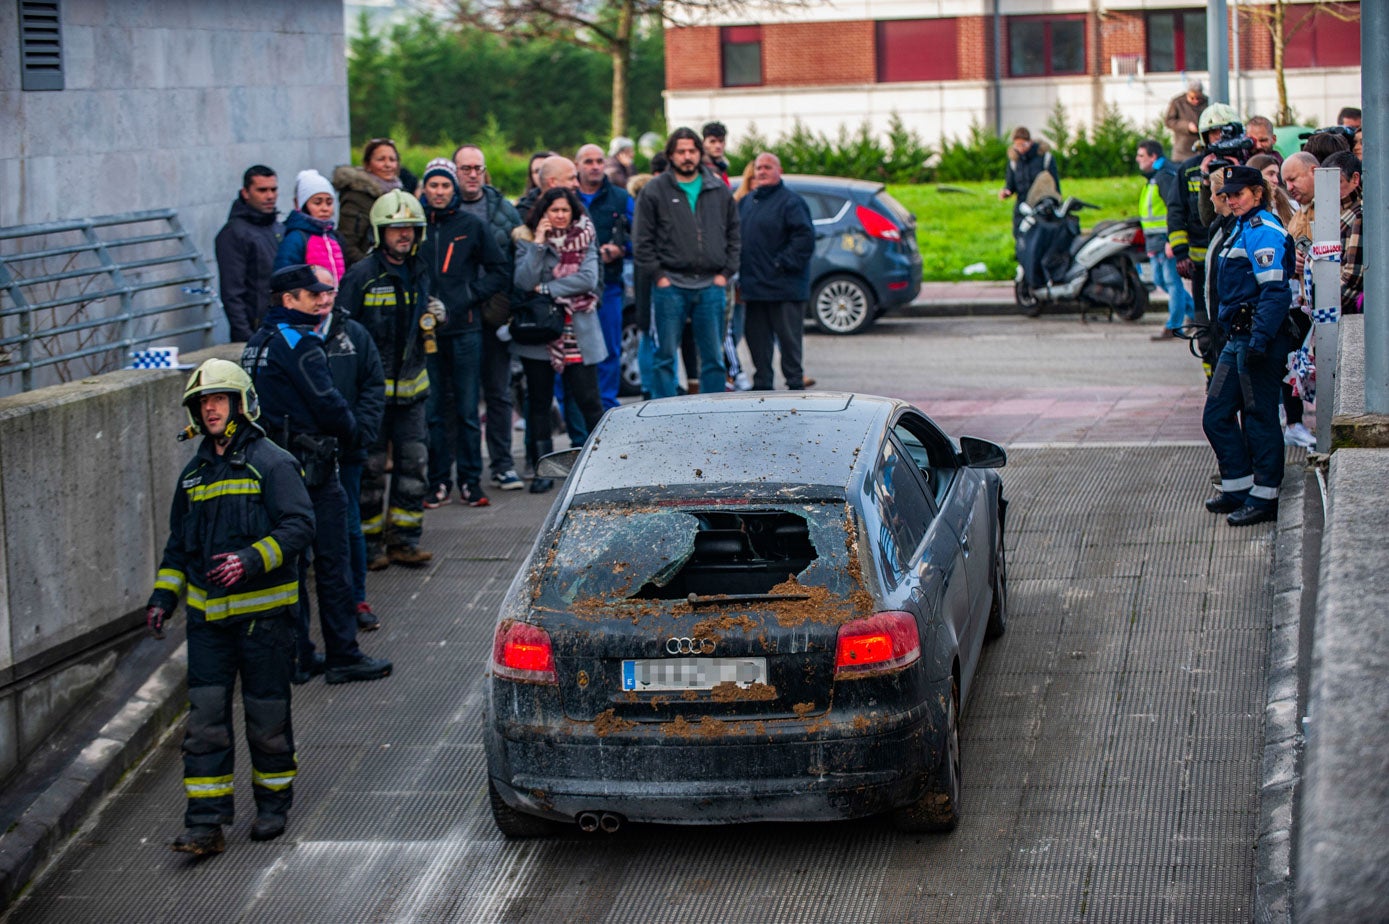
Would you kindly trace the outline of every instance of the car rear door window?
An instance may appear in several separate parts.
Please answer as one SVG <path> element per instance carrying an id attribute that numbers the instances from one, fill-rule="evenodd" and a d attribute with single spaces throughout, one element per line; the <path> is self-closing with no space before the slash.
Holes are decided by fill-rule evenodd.
<path id="1" fill-rule="evenodd" d="M 894 425 L 894 434 L 900 441 L 919 469 L 937 508 L 941 507 L 957 472 L 957 462 L 953 446 L 949 439 L 928 421 L 916 414 L 904 413 Z"/>
<path id="2" fill-rule="evenodd" d="M 879 523 L 878 552 L 883 573 L 899 578 L 909 570 L 916 550 L 934 517 L 934 510 L 915 461 L 895 436 L 890 436 L 882 445 L 872 484 L 872 497 Z"/>
<path id="3" fill-rule="evenodd" d="M 798 191 L 807 203 L 813 222 L 829 223 L 838 220 L 846 203 L 845 199 L 828 193 L 816 192 Z"/>

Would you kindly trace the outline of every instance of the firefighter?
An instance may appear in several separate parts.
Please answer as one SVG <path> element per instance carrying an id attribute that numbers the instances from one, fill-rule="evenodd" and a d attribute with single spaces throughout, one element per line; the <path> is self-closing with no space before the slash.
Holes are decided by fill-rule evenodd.
<path id="1" fill-rule="evenodd" d="M 145 615 L 150 633 L 158 639 L 180 598 L 186 598 L 189 715 L 183 743 L 186 831 L 171 844 L 174 850 L 196 855 L 217 854 L 226 848 L 221 826 L 234 819 L 232 694 L 240 677 L 257 815 L 250 832 L 252 840 L 270 840 L 284 832 L 297 765 L 290 711 L 291 678 L 294 650 L 293 613 L 298 600 L 297 559 L 314 538 L 314 514 L 295 459 L 271 442 L 257 424 L 259 402 L 249 377 L 236 363 L 214 358 L 203 363 L 189 378 L 182 400 L 190 422 L 180 439 L 203 435 L 202 443 L 178 480 L 170 515 L 170 533 Z"/>
<path id="2" fill-rule="evenodd" d="M 1289 314 L 1295 248 L 1271 207 L 1272 189 L 1259 171 L 1244 165 L 1226 169 L 1221 194 L 1237 220 L 1214 255 L 1216 275 L 1217 322 L 1228 337 L 1212 376 L 1203 413 L 1203 428 L 1220 464 L 1221 491 L 1205 503 L 1209 512 L 1226 514 L 1230 526 L 1245 526 L 1275 519 L 1284 467 L 1284 447 L 1278 413 L 1281 402 L 1280 384 L 1286 369 L 1286 356 L 1292 347 Z"/>
<path id="3" fill-rule="evenodd" d="M 374 246 L 366 258 L 353 265 L 340 283 L 337 305 L 367 329 L 378 348 L 385 375 L 386 408 L 376 439 L 369 451 L 362 479 L 361 512 L 369 570 L 380 570 L 394 563 L 417 567 L 427 565 L 433 554 L 420 548 L 428 462 L 426 404 L 430 384 L 425 364 L 426 352 L 436 352 L 435 327 L 447 321 L 442 302 L 430 298 L 427 270 L 417 255 L 427 227 L 424 211 L 418 199 L 396 189 L 378 198 L 370 212 Z M 389 508 L 385 506 L 386 455 L 389 446 L 393 452 Z"/>
<path id="4" fill-rule="evenodd" d="M 319 615 L 326 656 L 317 654 L 309 637 L 309 604 L 306 585 L 297 620 L 297 668 L 294 681 L 302 684 L 321 672 L 329 684 L 376 680 L 391 674 L 392 662 L 367 656 L 357 644 L 357 612 L 352 586 L 347 505 L 338 470 L 341 449 L 355 444 L 358 422 L 333 380 L 324 342 L 330 328 L 333 285 L 321 281 L 310 266 L 299 263 L 278 269 L 271 277 L 272 307 L 242 353 L 242 367 L 252 376 L 262 401 L 264 425 L 269 436 L 299 461 L 318 527 L 312 548 Z M 307 560 L 303 561 L 300 571 L 307 573 Z"/>

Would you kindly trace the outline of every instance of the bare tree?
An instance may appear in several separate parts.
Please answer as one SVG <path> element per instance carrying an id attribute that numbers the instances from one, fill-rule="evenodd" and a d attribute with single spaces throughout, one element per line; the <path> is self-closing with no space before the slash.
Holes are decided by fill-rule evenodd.
<path id="1" fill-rule="evenodd" d="M 1273 57 L 1278 103 L 1274 118 L 1275 124 L 1291 124 L 1294 117 L 1288 102 L 1285 74 L 1285 53 L 1290 42 L 1319 16 L 1328 16 L 1344 22 L 1360 21 L 1359 4 L 1331 0 L 1294 4 L 1287 0 L 1274 0 L 1270 3 L 1242 5 L 1239 9 L 1251 24 L 1267 30 L 1272 42 Z M 1294 21 L 1290 20 L 1288 12 L 1290 6 L 1307 11 Z"/>
<path id="2" fill-rule="evenodd" d="M 704 15 L 740 11 L 754 5 L 748 0 L 454 0 L 452 19 L 458 23 L 522 40 L 539 38 L 558 39 L 606 54 L 611 60 L 613 70 L 611 133 L 614 137 L 626 133 L 628 121 L 628 77 L 635 30 L 642 21 L 663 25 Z M 758 11 L 804 6 L 807 0 L 763 0 L 756 4 Z"/>

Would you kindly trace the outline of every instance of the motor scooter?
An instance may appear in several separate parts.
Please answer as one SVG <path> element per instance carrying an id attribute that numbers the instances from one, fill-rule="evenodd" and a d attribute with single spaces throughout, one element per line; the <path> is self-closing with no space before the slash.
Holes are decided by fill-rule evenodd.
<path id="1" fill-rule="evenodd" d="M 1141 223 L 1137 217 L 1103 221 L 1082 236 L 1077 211 L 1097 207 L 1071 196 L 1062 201 L 1052 196 L 1044 196 L 1034 204 L 1020 203 L 1018 209 L 1021 217 L 1015 239 L 1018 266 L 1015 282 L 1015 300 L 1029 318 L 1039 316 L 1047 304 L 1081 303 L 1083 321 L 1091 307 L 1106 310 L 1111 321 L 1115 313 L 1127 321 L 1139 320 L 1148 307 L 1151 283 L 1145 281 L 1138 267 L 1147 260 Z"/>

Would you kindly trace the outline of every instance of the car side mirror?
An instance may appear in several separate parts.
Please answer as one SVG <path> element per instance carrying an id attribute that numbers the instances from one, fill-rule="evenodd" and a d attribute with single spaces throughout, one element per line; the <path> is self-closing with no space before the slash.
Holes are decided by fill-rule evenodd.
<path id="1" fill-rule="evenodd" d="M 1006 454 L 1002 447 L 990 441 L 963 435 L 959 440 L 961 449 L 960 458 L 965 466 L 973 468 L 1000 468 L 1006 465 Z"/>
<path id="2" fill-rule="evenodd" d="M 574 466 L 581 451 L 580 446 L 550 453 L 540 458 L 536 465 L 536 477 L 565 479 Z"/>

